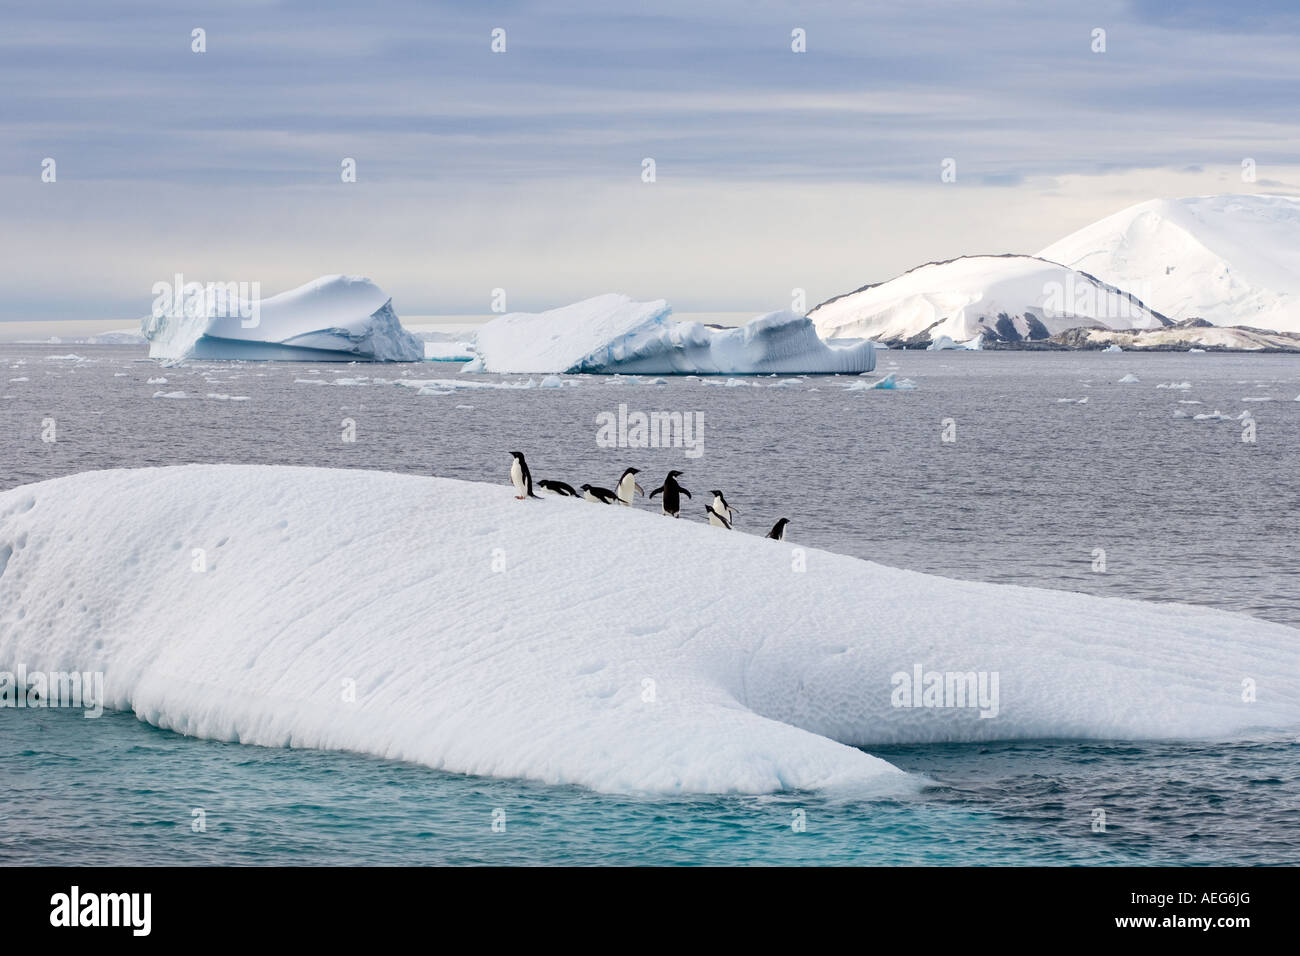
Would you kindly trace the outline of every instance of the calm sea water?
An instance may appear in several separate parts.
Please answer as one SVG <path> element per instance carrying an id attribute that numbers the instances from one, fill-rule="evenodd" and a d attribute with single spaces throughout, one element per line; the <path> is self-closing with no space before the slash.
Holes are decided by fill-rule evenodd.
<path id="1" fill-rule="evenodd" d="M 2 488 L 86 469 L 219 461 L 356 467 L 505 481 L 510 449 L 526 450 L 535 475 L 611 486 L 625 465 L 641 466 L 654 479 L 673 467 L 699 496 L 718 486 L 739 511 L 737 529 L 764 533 L 777 515 L 791 516 L 789 539 L 898 566 L 958 577 L 1217 606 L 1300 627 L 1300 595 L 1294 585 L 1300 430 L 1300 358 L 1291 356 L 1059 353 L 882 353 L 879 371 L 915 380 L 916 390 L 847 392 L 851 378 L 810 377 L 790 388 L 768 388 L 776 379 L 743 379 L 734 387 L 673 378 L 663 385 L 595 377 L 562 388 L 476 389 L 429 397 L 371 379 L 457 378 L 456 365 L 363 366 L 209 363 L 162 369 L 133 347 L 0 345 L 0 421 L 4 423 Z M 1300 744 L 1292 737 L 1223 744 L 1044 741 L 1012 744 L 875 748 L 873 752 L 934 782 L 919 797 L 901 802 L 844 803 L 813 792 L 754 797 L 623 798 L 518 782 L 465 777 L 346 754 L 271 750 L 183 738 L 119 714 L 88 721 L 74 713 L 5 711 L 0 716 L 0 753 L 9 786 L 0 790 L 0 859 L 7 862 L 464 863 L 1300 863 Z M 705 422 L 703 450 L 598 448 L 596 415 L 629 410 L 700 412 Z M 1229 416 L 1251 411 L 1256 441 L 1242 441 L 1243 423 L 1190 418 L 1217 410 Z M 477 382 L 527 382 L 530 376 L 475 376 Z M 356 442 L 340 441 L 344 418 L 356 422 Z M 1106 833 L 1092 832 L 1096 807 L 1106 811 Z M 956 442 L 941 442 L 945 418 L 955 423 Z M 203 808 L 206 831 L 191 829 L 194 808 Z M 791 830 L 794 811 L 804 812 L 807 832 Z M 505 811 L 506 832 L 491 829 L 496 809 Z M 1098 548 L 1105 552 L 1106 572 L 1093 570 Z M 58 441 L 40 441 L 53 418 Z M 187 393 L 184 399 L 153 398 L 157 391 Z"/>

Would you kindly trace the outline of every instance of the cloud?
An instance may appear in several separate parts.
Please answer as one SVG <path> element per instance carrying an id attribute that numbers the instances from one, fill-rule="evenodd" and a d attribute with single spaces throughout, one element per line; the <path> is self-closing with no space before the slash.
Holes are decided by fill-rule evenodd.
<path id="1" fill-rule="evenodd" d="M 1013 250 L 1020 235 L 990 211 L 1011 202 L 1046 234 L 1024 237 L 1033 249 L 1056 238 L 1046 225 L 1105 201 L 1110 186 L 1140 177 L 1156 195 L 1207 184 L 1248 156 L 1258 159 L 1261 174 L 1300 164 L 1300 63 L 1287 30 L 1243 32 L 1257 21 L 1197 7 L 1183 20 L 1168 5 L 1103 0 L 1086 14 L 1009 0 L 975 4 L 918 0 L 903 7 L 791 6 L 763 0 L 667 1 L 633 13 L 593 1 L 472 5 L 399 0 L 379 10 L 355 4 L 260 1 L 161 11 L 154 3 L 117 2 L 112 8 L 53 0 L 10 11 L 0 39 L 0 205 L 15 258 L 7 260 L 1 319 L 93 313 L 109 306 L 96 297 L 120 286 L 113 309 L 130 307 L 141 281 L 191 271 L 273 271 L 277 288 L 327 271 L 361 271 L 408 291 L 420 310 L 475 311 L 502 271 L 552 305 L 580 289 L 628 288 L 638 277 L 659 277 L 647 293 L 697 301 L 700 309 L 771 302 L 776 293 L 753 291 L 789 270 L 859 284 L 919 262 L 969 252 Z M 1100 23 L 1108 31 L 1106 53 L 1092 53 L 1090 32 Z M 39 183 L 41 159 L 57 159 L 58 183 Z M 489 45 L 493 27 L 506 29 L 507 53 L 493 54 Z M 960 176 L 955 184 L 940 183 L 941 162 L 954 158 Z M 195 27 L 207 30 L 207 53 L 193 54 L 189 41 Z M 342 184 L 339 163 L 355 159 L 358 183 Z M 658 182 L 640 182 L 642 160 L 656 160 Z M 791 30 L 806 30 L 807 53 L 792 53 Z M 1100 190 L 1096 204 L 1071 189 L 1091 182 Z M 945 234 L 936 236 L 930 211 L 944 209 Z M 1285 20 L 1285 8 L 1270 6 L 1270 22 Z"/>

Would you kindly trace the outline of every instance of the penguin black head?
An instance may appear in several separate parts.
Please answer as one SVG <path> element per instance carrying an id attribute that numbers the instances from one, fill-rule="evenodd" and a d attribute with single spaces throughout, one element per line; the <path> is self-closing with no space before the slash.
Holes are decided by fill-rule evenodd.
<path id="1" fill-rule="evenodd" d="M 585 492 L 590 490 L 592 486 L 588 483 L 589 484 L 582 484 L 579 489 Z"/>
<path id="2" fill-rule="evenodd" d="M 625 469 L 624 476 L 629 474 L 634 475 L 640 473 L 640 469 L 630 467 Z"/>
<path id="3" fill-rule="evenodd" d="M 712 490 L 710 493 L 716 497 L 722 498 L 723 496 L 721 490 Z"/>
<path id="4" fill-rule="evenodd" d="M 683 474 L 683 472 L 679 470 L 671 470 L 668 474 L 668 478 L 675 478 Z"/>
<path id="5" fill-rule="evenodd" d="M 523 461 L 524 459 L 524 453 L 517 451 L 513 451 L 510 453 L 513 458 Z"/>

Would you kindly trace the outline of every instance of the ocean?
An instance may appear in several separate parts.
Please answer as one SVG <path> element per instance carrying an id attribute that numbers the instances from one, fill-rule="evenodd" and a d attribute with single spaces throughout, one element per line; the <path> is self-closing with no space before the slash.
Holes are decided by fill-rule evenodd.
<path id="1" fill-rule="evenodd" d="M 2 488 L 85 470 L 201 462 L 237 462 L 377 469 L 505 483 L 513 449 L 526 451 L 535 476 L 611 487 L 625 465 L 643 468 L 649 489 L 672 467 L 696 496 L 686 516 L 701 520 L 709 489 L 721 488 L 737 512 L 737 531 L 763 534 L 779 516 L 790 516 L 789 540 L 886 564 L 953 577 L 1212 606 L 1300 627 L 1300 596 L 1294 587 L 1300 431 L 1300 356 L 1172 353 L 883 352 L 871 376 L 731 379 L 569 377 L 557 388 L 396 388 L 394 380 L 466 379 L 451 362 L 396 366 L 204 363 L 162 368 L 137 347 L 0 345 L 0 412 L 5 426 Z M 740 796 L 621 797 L 518 781 L 474 778 L 352 754 L 268 749 L 182 737 L 118 713 L 87 721 L 74 711 L 0 711 L 0 750 L 10 785 L 0 792 L 0 859 L 7 863 L 137 863 L 1176 864 L 1300 863 L 1300 744 L 1293 736 L 1214 742 L 1048 741 L 868 748 L 931 783 L 915 799 L 855 802 L 817 793 Z M 704 423 L 698 457 L 683 448 L 609 448 L 597 441 L 599 415 L 618 414 L 676 411 Z M 476 384 L 542 384 L 543 375 L 473 376 Z M 889 373 L 915 389 L 846 390 Z"/>

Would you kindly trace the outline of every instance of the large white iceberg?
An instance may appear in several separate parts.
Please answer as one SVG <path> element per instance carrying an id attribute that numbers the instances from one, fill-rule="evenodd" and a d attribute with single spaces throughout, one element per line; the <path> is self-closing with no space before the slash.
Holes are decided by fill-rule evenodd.
<path id="1" fill-rule="evenodd" d="M 425 355 L 424 343 L 403 328 L 385 292 L 367 278 L 336 275 L 326 276 L 254 304 L 223 293 L 196 297 L 198 308 L 167 310 L 144 318 L 140 326 L 150 345 L 150 357 L 166 359 L 235 359 L 301 361 L 422 361 Z"/>
<path id="2" fill-rule="evenodd" d="M 623 295 L 607 294 L 546 312 L 506 314 L 480 328 L 476 341 L 477 359 L 464 370 L 504 373 L 699 374 L 738 374 L 857 373 L 874 369 L 874 347 L 866 342 L 835 348 L 822 341 L 810 320 L 792 312 L 776 312 L 758 317 L 739 328 L 719 328 L 692 322 L 672 323 L 667 301 L 637 302 Z"/>
<path id="3" fill-rule="evenodd" d="M 1216 610 L 945 579 L 806 548 L 799 573 L 791 571 L 798 523 L 785 543 L 761 537 L 774 516 L 752 516 L 729 532 L 697 521 L 671 521 L 644 508 L 606 508 L 567 498 L 517 501 L 508 483 L 487 484 L 377 472 L 265 466 L 196 465 L 78 474 L 0 492 L 0 671 L 103 671 L 107 705 L 184 734 L 251 744 L 347 750 L 459 772 L 580 785 L 604 791 L 749 792 L 842 786 L 876 793 L 915 785 L 916 779 L 857 748 L 878 743 L 1084 737 L 1109 739 L 1223 737 L 1300 728 L 1300 631 Z M 948 673 L 998 694 L 954 707 Z M 544 456 L 530 455 L 534 477 L 576 478 L 549 472 Z M 931 673 L 944 685 L 928 700 Z"/>

